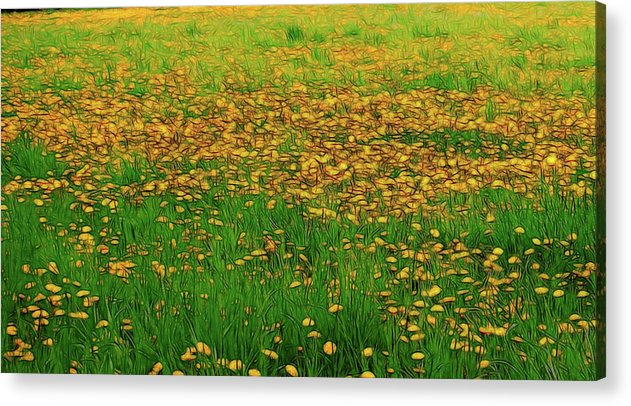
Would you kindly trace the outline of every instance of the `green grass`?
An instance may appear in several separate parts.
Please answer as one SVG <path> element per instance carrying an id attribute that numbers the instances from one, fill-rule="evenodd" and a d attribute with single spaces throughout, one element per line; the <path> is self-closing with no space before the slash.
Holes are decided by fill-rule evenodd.
<path id="1" fill-rule="evenodd" d="M 221 58 L 234 57 L 236 67 L 259 60 L 275 65 L 274 56 L 264 53 L 274 47 L 294 47 L 318 44 L 328 41 L 334 44 L 365 45 L 379 47 L 387 58 L 400 61 L 418 53 L 442 52 L 447 40 L 451 44 L 445 61 L 454 68 L 453 77 L 436 80 L 435 64 L 428 63 L 421 68 L 428 73 L 425 85 L 468 91 L 472 88 L 467 81 L 453 81 L 468 71 L 486 72 L 488 83 L 500 89 L 507 89 L 520 94 L 528 94 L 537 88 L 537 83 L 544 84 L 547 91 L 555 90 L 569 96 L 578 90 L 586 92 L 594 89 L 593 79 L 581 74 L 581 69 L 594 66 L 594 27 L 579 25 L 575 27 L 561 26 L 548 21 L 550 12 L 538 6 L 526 11 L 517 8 L 505 9 L 501 5 L 489 6 L 472 18 L 466 18 L 434 5 L 410 5 L 397 10 L 386 10 L 387 18 L 367 7 L 353 6 L 344 9 L 344 15 L 353 17 L 343 24 L 335 19 L 315 17 L 311 11 L 292 15 L 289 8 L 275 8 L 274 17 L 278 22 L 285 18 L 291 24 L 268 24 L 270 11 L 265 9 L 247 23 L 236 23 L 228 17 L 209 18 L 194 20 L 178 18 L 178 10 L 172 11 L 173 21 L 167 30 L 158 17 L 147 18 L 140 24 L 115 17 L 90 30 L 76 27 L 69 30 L 53 22 L 60 18 L 73 18 L 79 11 L 52 12 L 46 21 L 36 27 L 13 25 L 8 15 L 3 16 L 8 28 L 2 38 L 4 56 L 5 64 L 26 69 L 33 67 L 34 60 L 58 51 L 66 57 L 83 56 L 92 69 L 87 68 L 76 75 L 83 76 L 109 62 L 116 61 L 130 66 L 132 75 L 164 73 L 178 66 L 193 67 L 202 59 L 210 63 L 209 69 L 195 72 L 213 84 L 211 90 L 221 85 L 221 78 L 238 72 L 218 62 Z M 30 81 L 43 80 L 59 92 L 79 85 L 82 77 L 68 78 L 71 72 L 61 69 L 46 79 L 34 72 L 25 74 Z M 469 47 L 470 39 L 487 41 L 492 34 L 502 38 L 481 49 Z M 536 48 L 541 46 L 553 47 L 561 57 L 553 56 L 542 60 Z M 352 66 L 364 74 L 378 73 L 370 63 L 360 61 Z M 572 8 L 563 6 L 555 15 L 572 19 L 578 17 Z M 514 23 L 515 18 L 525 12 L 523 18 L 535 16 L 525 27 Z M 308 66 L 308 76 L 321 74 L 322 65 Z M 546 78 L 545 71 L 558 69 L 562 74 Z M 303 78 L 301 73 L 290 73 L 288 81 Z M 167 44 L 182 44 L 176 55 Z M 535 77 L 519 76 L 520 69 L 529 71 Z M 91 44 L 113 47 L 113 54 Z M 340 80 L 341 70 L 334 72 L 333 82 Z M 204 14 L 202 9 L 196 12 L 188 11 L 193 17 Z M 375 89 L 365 88 L 362 92 L 371 93 Z M 572 59 L 562 56 L 571 53 Z M 408 81 L 420 79 L 407 77 Z"/>
<path id="2" fill-rule="evenodd" d="M 23 132 L 18 138 L 9 143 L 3 144 L 2 159 L 2 175 L 4 180 L 10 180 L 19 177 L 26 179 L 37 178 L 37 179 L 58 178 L 68 169 L 68 165 L 57 160 L 53 154 L 47 152 L 43 145 L 38 141 L 34 140 Z"/>
<path id="3" fill-rule="evenodd" d="M 304 41 L 306 37 L 304 30 L 300 27 L 295 25 L 291 25 L 285 29 L 285 36 L 289 44 L 292 45 L 298 42 Z"/>
<path id="4" fill-rule="evenodd" d="M 577 290 L 594 290 L 594 281 L 557 276 L 573 269 L 573 264 L 593 261 L 595 218 L 589 199 L 564 199 L 539 193 L 542 211 L 533 213 L 532 201 L 506 191 L 488 189 L 477 195 L 456 194 L 442 199 L 448 210 L 443 217 L 417 215 L 376 223 L 354 224 L 346 220 L 326 221 L 304 217 L 305 207 L 278 202 L 271 211 L 267 206 L 269 199 L 262 196 L 229 196 L 224 184 L 218 183 L 198 201 L 189 203 L 178 201 L 173 194 L 147 198 L 140 206 L 119 198 L 117 210 L 98 205 L 94 213 L 82 213 L 72 192 L 56 191 L 47 204 L 39 208 L 15 195 L 5 196 L 3 244 L 3 322 L 16 324 L 23 340 L 33 344 L 34 362 L 2 360 L 4 372 L 28 371 L 67 372 L 71 361 L 77 361 L 79 373 L 146 374 L 157 360 L 164 364 L 164 373 L 180 370 L 188 374 L 241 374 L 254 367 L 266 375 L 284 375 L 283 366 L 291 362 L 305 376 L 347 376 L 370 370 L 378 376 L 447 378 L 556 379 L 594 379 L 594 369 L 584 364 L 585 350 L 594 351 L 594 335 L 590 332 L 572 334 L 538 330 L 538 324 L 553 326 L 576 312 L 589 320 L 594 310 L 589 299 L 575 300 Z M 423 267 L 436 281 L 407 280 L 395 284 L 384 259 L 393 253 L 385 246 L 371 253 L 356 248 L 344 249 L 347 242 L 370 244 L 377 236 L 394 245 L 404 243 L 417 250 L 436 241 L 448 246 L 456 240 L 481 250 L 470 262 L 454 261 L 453 265 L 484 286 L 490 277 L 499 278 L 515 271 L 522 275 L 511 285 L 516 291 L 500 290 L 492 308 L 503 308 L 521 296 L 524 306 L 519 313 L 491 316 L 476 312 L 453 314 L 455 307 L 467 307 L 484 300 L 479 286 L 461 282 L 465 274 L 446 275 L 436 254 L 424 265 L 412 259 L 400 259 L 397 266 Z M 33 318 L 19 311 L 48 282 L 64 287 L 61 293 L 69 293 L 61 306 L 66 312 L 87 310 L 91 316 L 85 320 L 51 317 L 49 326 L 41 333 L 32 330 Z M 505 337 L 485 336 L 482 342 L 487 351 L 484 356 L 451 350 L 450 318 L 476 326 L 509 322 L 509 332 Z M 424 299 L 428 304 L 413 320 L 427 336 L 419 343 L 401 344 L 398 337 L 406 334 L 398 316 L 379 321 L 386 302 L 372 294 L 389 289 L 396 303 L 411 308 L 414 301 Z M 107 232 L 102 236 L 95 233 L 96 243 L 110 246 L 109 254 L 79 253 L 69 243 L 83 225 Z M 419 295 L 436 282 L 443 290 L 440 297 L 455 296 L 434 328 L 425 319 L 434 300 Z M 195 369 L 195 363 L 179 360 L 186 347 L 200 341 L 207 343 L 214 350 L 207 368 Z M 278 241 L 277 250 L 265 261 L 254 259 L 228 270 L 235 261 L 262 247 L 265 234 Z M 126 281 L 105 272 L 110 261 L 125 259 L 138 264 Z M 339 280 L 339 299 L 345 310 L 334 315 L 327 311 L 330 301 L 327 288 L 333 279 Z M 497 262 L 506 270 L 491 274 L 481 263 L 496 246 L 506 251 Z M 553 288 L 563 282 L 566 295 L 559 299 L 534 294 L 534 288 L 543 285 Z M 20 271 L 24 263 L 33 269 L 45 268 L 51 259 L 59 265 L 59 276 L 48 272 L 41 277 Z M 536 344 L 543 335 L 553 338 L 564 355 L 562 361 L 550 357 L 550 347 Z M 93 308 L 85 309 L 75 294 L 81 288 L 101 298 Z M 216 364 L 216 358 L 241 359 L 246 368 L 236 372 Z M 127 164 L 124 183 L 146 177 L 139 165 Z M 569 231 L 579 234 L 572 244 L 574 255 L 566 256 L 558 241 L 565 240 Z M 154 261 L 178 271 L 161 279 L 152 270 Z M 337 353 L 331 357 L 323 353 L 322 344 L 329 339 L 337 344 Z M 29 281 L 36 284 L 23 299 L 6 295 L 20 291 Z M 289 289 L 290 282 L 311 276 L 313 285 Z M 531 238 L 555 238 L 551 246 L 532 246 Z M 276 361 L 265 358 L 260 349 L 272 349 L 280 355 Z M 421 362 L 412 361 L 410 354 L 421 350 L 427 357 Z M 359 352 L 366 347 L 373 347 L 376 355 L 367 359 Z M 310 329 L 317 329 L 323 336 L 319 339 L 305 338 Z M 306 316 L 317 321 L 314 328 L 300 326 Z M 132 319 L 133 331 L 122 331 L 123 319 Z M 476 364 L 482 359 L 491 360 L 491 366 L 481 371 Z M 513 255 L 521 256 L 523 263 L 510 265 L 506 260 Z M 495 223 L 487 223 L 485 213 L 491 209 L 496 215 Z M 111 322 L 108 328 L 94 329 L 101 318 Z M 42 339 L 51 337 L 56 344 L 50 348 L 41 344 Z M 55 309 L 44 300 L 37 305 L 51 313 Z M 3 348 L 12 349 L 12 342 L 3 334 Z M 211 217 L 223 221 L 222 227 L 207 223 Z M 439 239 L 428 235 L 433 227 L 441 232 Z M 528 353 L 528 362 L 522 362 L 516 351 Z M 515 334 L 525 339 L 522 345 L 510 340 Z M 534 254 L 523 258 L 524 249 L 534 247 Z M 513 229 L 519 225 L 528 230 L 521 236 Z M 545 267 L 538 272 L 529 268 L 536 262 Z M 540 280 L 539 272 L 551 275 L 549 282 Z M 458 213 L 454 207 L 469 206 L 467 213 Z M 159 216 L 165 216 L 170 223 L 156 223 Z M 468 288 L 470 300 L 457 292 Z M 65 238 L 56 237 L 60 230 L 69 230 Z M 156 318 L 156 306 L 162 305 L 161 318 Z M 62 281 L 80 281 L 80 288 Z M 420 223 L 420 231 L 413 230 L 411 223 Z M 83 260 L 83 267 L 76 268 L 75 261 Z M 252 309 L 251 316 L 244 312 L 245 306 Z M 42 216 L 48 219 L 45 225 L 38 220 Z M 422 366 L 423 375 L 412 369 Z M 274 344 L 277 334 L 283 341 Z M 355 281 L 348 278 L 355 271 Z"/>

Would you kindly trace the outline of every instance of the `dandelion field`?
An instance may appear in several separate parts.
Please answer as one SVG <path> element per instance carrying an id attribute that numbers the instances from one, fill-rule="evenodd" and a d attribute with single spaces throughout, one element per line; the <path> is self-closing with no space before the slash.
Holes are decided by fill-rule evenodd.
<path id="1" fill-rule="evenodd" d="M 595 25 L 603 10 L 595 2 L 572 3 L 513 3 L 91 9 L 2 13 L 2 372 L 46 373 L 594 380 L 604 375 L 604 128 L 601 96 L 604 78 L 597 73 L 599 44 L 604 45 Z"/>

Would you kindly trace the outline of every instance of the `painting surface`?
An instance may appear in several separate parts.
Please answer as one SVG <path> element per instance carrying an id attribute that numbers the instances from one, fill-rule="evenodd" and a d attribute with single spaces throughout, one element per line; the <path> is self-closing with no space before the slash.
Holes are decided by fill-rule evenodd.
<path id="1" fill-rule="evenodd" d="M 2 372 L 422 378 L 548 379 L 589 380 L 601 377 L 603 274 L 604 123 L 597 107 L 598 88 L 596 5 L 591 3 L 532 3 L 163 8 L 2 12 Z"/>

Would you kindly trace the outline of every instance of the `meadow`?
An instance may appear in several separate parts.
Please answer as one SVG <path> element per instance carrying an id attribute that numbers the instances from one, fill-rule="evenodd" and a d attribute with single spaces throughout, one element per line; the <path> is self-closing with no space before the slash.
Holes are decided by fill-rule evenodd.
<path id="1" fill-rule="evenodd" d="M 296 7 L 220 7 L 57 10 L 2 14 L 2 372 L 208 375 L 589 380 L 599 378 L 599 273 L 603 258 L 597 231 L 603 225 L 597 196 L 604 191 L 597 131 L 595 3 L 515 4 L 517 3 Z"/>

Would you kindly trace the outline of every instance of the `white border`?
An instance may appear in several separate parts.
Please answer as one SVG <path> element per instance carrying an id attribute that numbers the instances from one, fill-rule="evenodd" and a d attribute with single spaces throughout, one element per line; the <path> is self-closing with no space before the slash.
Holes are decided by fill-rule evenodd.
<path id="1" fill-rule="evenodd" d="M 437 380 L 387 380 L 234 378 L 112 376 L 28 375 L 0 374 L 0 398 L 5 405 L 18 406 L 30 404 L 88 404 L 92 406 L 123 404 L 147 405 L 174 404 L 226 404 L 281 405 L 285 404 L 318 405 L 354 404 L 369 405 L 486 405 L 608 405 L 629 404 L 631 393 L 631 259 L 628 255 L 631 242 L 631 198 L 629 187 L 631 176 L 631 131 L 629 120 L 631 87 L 629 55 L 631 36 L 630 12 L 631 4 L 628 0 L 607 0 L 608 95 L 607 156 L 608 220 L 608 270 L 607 275 L 608 297 L 608 378 L 598 382 L 505 382 Z M 234 0 L 230 1 L 166 0 L 83 0 L 2 0 L 1 8 L 81 7 L 168 6 L 203 5 L 290 4 L 358 3 L 394 3 L 411 1 L 348 1 Z"/>

